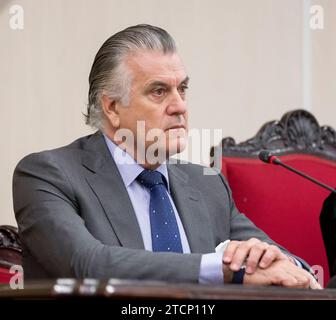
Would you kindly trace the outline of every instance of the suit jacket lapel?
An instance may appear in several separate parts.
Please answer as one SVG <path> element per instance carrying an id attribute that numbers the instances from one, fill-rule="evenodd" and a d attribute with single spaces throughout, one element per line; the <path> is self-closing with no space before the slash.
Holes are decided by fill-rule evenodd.
<path id="1" fill-rule="evenodd" d="M 141 233 L 134 210 L 127 191 L 120 174 L 104 140 L 103 136 L 99 131 L 86 140 L 84 147 L 85 151 L 82 157 L 82 163 L 89 171 L 86 180 L 99 200 L 115 233 L 120 241 L 121 245 L 129 248 L 144 249 L 144 245 Z M 205 253 L 214 251 L 215 244 L 211 226 L 209 220 L 209 215 L 200 192 L 194 188 L 188 185 L 189 176 L 174 165 L 168 165 L 168 169 L 170 188 L 174 202 L 179 214 L 185 230 L 189 243 L 190 248 L 192 253 Z"/>
<path id="2" fill-rule="evenodd" d="M 85 153 L 82 159 L 82 164 L 92 172 L 86 177 L 87 181 L 99 200 L 115 233 L 120 241 L 121 245 L 129 248 L 144 249 L 144 244 L 142 238 L 141 233 L 133 207 L 126 188 L 120 174 L 101 133 L 97 133 L 90 138 L 87 144 L 86 148 L 89 152 Z"/>
<path id="3" fill-rule="evenodd" d="M 189 243 L 190 248 L 192 253 L 203 253 L 214 252 L 215 244 L 211 226 L 210 224 L 208 211 L 204 203 L 204 201 L 200 192 L 194 188 L 188 185 L 189 176 L 174 165 L 168 165 L 169 180 L 172 196 L 185 230 Z"/>

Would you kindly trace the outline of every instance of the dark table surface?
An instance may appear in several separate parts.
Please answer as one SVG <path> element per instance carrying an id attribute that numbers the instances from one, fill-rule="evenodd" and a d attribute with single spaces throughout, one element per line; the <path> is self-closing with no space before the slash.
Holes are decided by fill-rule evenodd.
<path id="1" fill-rule="evenodd" d="M 313 290 L 299 289 L 290 289 L 272 286 L 273 287 L 258 287 L 252 286 L 230 285 L 221 286 L 189 284 L 174 284 L 162 282 L 142 281 L 129 281 L 114 279 L 107 281 L 100 281 L 93 279 L 85 279 L 81 280 L 69 279 L 59 279 L 54 281 L 50 280 L 42 281 L 25 281 L 24 285 L 24 289 L 13 289 L 8 285 L 0 285 L 0 298 L 28 299 L 45 298 L 88 297 L 95 297 L 113 299 L 194 299 L 235 300 L 298 300 L 336 300 L 336 289 Z"/>

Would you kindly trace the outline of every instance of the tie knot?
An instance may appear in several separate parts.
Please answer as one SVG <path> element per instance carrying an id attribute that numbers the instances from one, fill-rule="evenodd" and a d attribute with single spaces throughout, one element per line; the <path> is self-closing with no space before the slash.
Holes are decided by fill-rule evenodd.
<path id="1" fill-rule="evenodd" d="M 163 177 L 161 173 L 157 171 L 147 170 L 143 170 L 139 176 L 137 177 L 137 181 L 138 181 L 147 188 L 149 188 L 149 189 L 155 186 L 156 185 L 164 184 L 164 182 Z"/>

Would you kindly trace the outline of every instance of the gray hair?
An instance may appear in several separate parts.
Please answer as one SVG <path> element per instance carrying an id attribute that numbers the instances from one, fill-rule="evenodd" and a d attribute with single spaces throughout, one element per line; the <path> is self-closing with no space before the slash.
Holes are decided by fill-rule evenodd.
<path id="1" fill-rule="evenodd" d="M 176 46 L 172 37 L 164 30 L 158 27 L 144 24 L 140 24 L 125 29 L 115 34 L 106 40 L 96 54 L 89 76 L 89 87 L 86 123 L 94 128 L 103 129 L 103 113 L 101 103 L 102 94 L 105 94 L 112 99 L 121 101 L 123 105 L 127 105 L 129 97 L 131 84 L 131 75 L 124 66 L 124 58 L 129 54 L 133 53 L 138 50 L 146 50 L 159 51 L 165 53 L 176 53 Z"/>

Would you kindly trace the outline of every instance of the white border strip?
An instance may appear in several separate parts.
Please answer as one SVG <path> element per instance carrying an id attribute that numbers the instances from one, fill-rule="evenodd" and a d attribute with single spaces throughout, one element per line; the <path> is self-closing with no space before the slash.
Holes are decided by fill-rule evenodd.
<path id="1" fill-rule="evenodd" d="M 310 14 L 311 0 L 303 0 L 303 12 L 302 19 L 303 23 L 302 28 L 302 102 L 302 106 L 305 110 L 312 111 L 312 42 L 310 24 L 309 25 L 310 18 Z"/>

